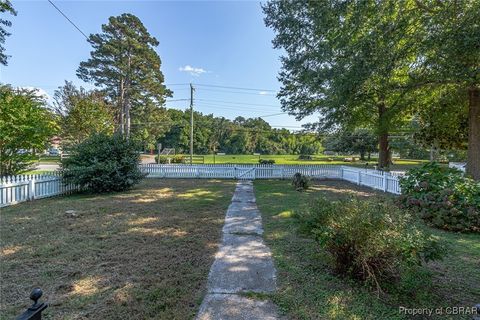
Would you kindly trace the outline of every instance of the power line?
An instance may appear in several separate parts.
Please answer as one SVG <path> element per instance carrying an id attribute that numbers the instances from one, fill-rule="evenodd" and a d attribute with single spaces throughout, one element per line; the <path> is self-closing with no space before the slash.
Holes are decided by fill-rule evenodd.
<path id="1" fill-rule="evenodd" d="M 196 101 L 216 102 L 231 104 L 246 105 L 255 106 L 266 107 L 270 107 L 281 108 L 281 106 L 279 105 L 261 104 L 250 103 L 246 103 L 231 101 L 220 100 L 206 99 L 197 98 Z"/>
<path id="2" fill-rule="evenodd" d="M 267 109 L 250 106 L 242 106 L 224 105 L 212 103 L 201 102 L 196 104 L 202 107 L 207 107 L 212 108 L 214 107 L 220 109 L 226 109 L 238 111 L 257 111 L 263 113 L 271 112 L 276 110 L 271 109 Z"/>
<path id="3" fill-rule="evenodd" d="M 287 114 L 286 112 L 282 112 L 282 113 L 271 114 L 262 116 L 259 116 L 259 118 L 261 118 L 275 116 Z"/>
<path id="4" fill-rule="evenodd" d="M 220 89 L 210 89 L 202 88 L 202 91 L 210 91 L 220 93 L 226 93 L 241 94 L 252 95 L 266 97 L 272 97 L 272 95 L 266 94 L 259 92 L 257 93 L 249 92 L 233 91 Z"/>
<path id="5" fill-rule="evenodd" d="M 244 90 L 248 91 L 273 92 L 277 92 L 277 90 L 269 89 L 265 89 L 247 88 L 243 87 L 227 86 L 218 85 L 204 84 L 196 84 L 197 86 L 210 87 L 220 88 L 231 89 Z"/>
<path id="6" fill-rule="evenodd" d="M 166 102 L 170 102 L 185 101 L 190 101 L 190 99 L 173 99 L 171 100 L 165 100 Z"/>
<path id="7" fill-rule="evenodd" d="M 65 14 L 50 0 L 47 1 L 58 11 L 58 12 L 74 26 L 88 41 L 88 36 L 70 19 L 68 18 L 66 14 Z"/>

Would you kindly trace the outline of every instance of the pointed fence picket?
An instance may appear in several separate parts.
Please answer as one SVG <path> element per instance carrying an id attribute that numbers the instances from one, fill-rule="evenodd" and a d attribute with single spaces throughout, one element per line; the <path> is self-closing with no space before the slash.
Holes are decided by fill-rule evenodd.
<path id="1" fill-rule="evenodd" d="M 44 174 L 5 176 L 0 178 L 0 207 L 2 207 L 26 201 L 31 200 L 55 196 L 73 192 L 78 190 L 78 186 L 70 184 L 65 184 L 61 172 L 52 172 Z"/>

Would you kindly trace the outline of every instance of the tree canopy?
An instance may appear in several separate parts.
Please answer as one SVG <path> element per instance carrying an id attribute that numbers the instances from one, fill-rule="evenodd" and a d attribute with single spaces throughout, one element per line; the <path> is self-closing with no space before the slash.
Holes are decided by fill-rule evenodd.
<path id="1" fill-rule="evenodd" d="M 8 13 L 15 16 L 17 14 L 9 0 L 5 0 L 0 3 L 0 64 L 7 65 L 7 61 L 8 57 L 5 53 L 5 48 L 4 46 L 6 39 L 10 34 L 5 28 L 7 27 L 11 27 L 12 24 L 10 20 L 4 19 L 3 16 L 6 13 Z"/>
<path id="2" fill-rule="evenodd" d="M 116 17 L 110 17 L 107 24 L 102 25 L 102 33 L 90 35 L 89 40 L 93 48 L 90 59 L 81 63 L 76 74 L 83 80 L 92 82 L 97 86 L 103 88 L 116 106 L 116 119 L 119 131 L 129 138 L 131 129 L 131 110 L 137 106 L 147 104 L 162 105 L 166 97 L 171 96 L 171 91 L 165 87 L 163 74 L 160 69 L 161 65 L 161 60 L 154 48 L 159 45 L 158 40 L 149 33 L 139 18 L 131 14 L 123 14 Z"/>
<path id="3" fill-rule="evenodd" d="M 464 118 L 458 114 L 468 102 L 468 160 L 467 173 L 480 180 L 480 91 L 479 87 L 480 45 L 480 2 L 476 0 L 447 1 L 389 0 L 384 1 L 366 0 L 345 1 L 333 0 L 299 1 L 295 0 L 271 1 L 263 5 L 266 25 L 275 30 L 274 47 L 284 49 L 286 54 L 282 58 L 282 69 L 279 75 L 282 87 L 278 95 L 284 109 L 300 119 L 317 111 L 322 115 L 317 127 L 324 130 L 351 130 L 358 127 L 373 127 L 378 135 L 380 167 L 388 166 L 390 156 L 389 135 L 415 116 L 440 128 L 444 117 L 429 117 L 428 111 L 447 103 L 449 108 L 444 110 L 451 114 L 448 127 L 458 134 L 461 123 L 453 124 L 453 118 L 459 121 Z M 439 134 L 434 132 L 434 140 L 439 140 Z M 456 93 L 463 89 L 463 96 Z M 431 131 L 423 137 L 432 135 Z"/>
<path id="4" fill-rule="evenodd" d="M 19 89 L 15 89 L 9 86 L 1 85 L 0 91 L 0 175 L 10 175 L 20 173 L 29 167 L 31 155 L 36 149 L 45 150 L 51 136 L 58 130 L 54 115 L 46 106 L 46 102 L 35 90 Z"/>
<path id="5" fill-rule="evenodd" d="M 54 92 L 54 109 L 59 119 L 60 130 L 60 134 L 63 140 L 62 143 L 63 147 L 67 147 L 80 143 L 95 133 L 103 133 L 112 134 L 114 129 L 114 116 L 112 106 L 108 103 L 104 93 L 97 91 L 88 91 L 81 87 L 78 88 L 71 82 L 66 81 L 64 85 Z"/>

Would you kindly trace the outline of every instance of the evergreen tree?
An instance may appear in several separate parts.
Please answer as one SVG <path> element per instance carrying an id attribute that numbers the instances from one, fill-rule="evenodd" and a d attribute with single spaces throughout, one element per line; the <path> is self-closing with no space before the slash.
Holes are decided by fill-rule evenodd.
<path id="1" fill-rule="evenodd" d="M 117 107 L 117 120 L 120 130 L 126 137 L 130 137 L 131 115 L 131 110 L 140 104 L 144 104 L 146 100 L 156 105 L 161 105 L 165 102 L 165 98 L 171 96 L 171 91 L 165 87 L 163 74 L 160 69 L 161 61 L 154 48 L 159 44 L 156 38 L 150 35 L 140 19 L 131 14 L 123 14 L 116 17 L 110 17 L 108 24 L 102 25 L 102 33 L 90 35 L 89 41 L 93 47 L 90 59 L 81 63 L 76 73 L 81 79 L 91 82 L 105 90 Z"/>

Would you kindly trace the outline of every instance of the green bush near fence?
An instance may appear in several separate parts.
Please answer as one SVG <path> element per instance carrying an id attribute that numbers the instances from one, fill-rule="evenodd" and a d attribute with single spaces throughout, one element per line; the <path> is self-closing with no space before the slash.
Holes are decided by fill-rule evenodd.
<path id="1" fill-rule="evenodd" d="M 461 172 L 452 168 L 443 167 L 435 163 L 430 163 L 421 167 L 410 170 L 406 176 L 400 179 L 400 184 L 402 191 L 402 195 L 398 201 L 401 207 L 408 208 L 417 213 L 429 224 L 437 228 L 454 231 L 480 231 L 480 183 L 463 176 Z"/>
<path id="2" fill-rule="evenodd" d="M 128 190 L 140 181 L 144 177 L 139 168 L 140 157 L 138 153 L 136 144 L 118 135 L 111 136 L 103 134 L 97 134 L 72 148 L 70 157 L 63 159 L 61 164 L 66 182 L 78 185 L 82 188 L 95 192 L 102 192 L 121 191 Z"/>
<path id="3" fill-rule="evenodd" d="M 296 191 L 303 191 L 307 190 L 310 186 L 310 179 L 309 177 L 298 172 L 296 173 L 295 173 L 292 180 L 292 184 L 294 187 Z"/>
<path id="4" fill-rule="evenodd" d="M 300 231 L 314 237 L 318 244 L 326 251 L 330 258 L 334 272 L 339 275 L 349 277 L 380 290 L 392 289 L 392 284 L 398 283 L 408 275 L 415 271 L 424 262 L 441 258 L 445 251 L 442 245 L 436 238 L 426 231 L 424 226 L 418 223 L 412 215 L 398 208 L 389 200 L 378 199 L 360 200 L 356 198 L 352 198 L 346 201 L 334 201 L 320 196 L 306 210 L 299 212 L 294 215 L 298 222 Z"/>
<path id="5" fill-rule="evenodd" d="M 275 164 L 275 160 L 273 159 L 259 159 L 259 164 L 270 165 L 271 165 Z"/>
<path id="6" fill-rule="evenodd" d="M 181 155 L 167 156 L 162 155 L 160 156 L 155 156 L 155 162 L 158 164 L 163 164 L 174 163 L 176 164 L 185 163 L 185 157 Z M 170 158 L 170 163 L 169 161 Z"/>

